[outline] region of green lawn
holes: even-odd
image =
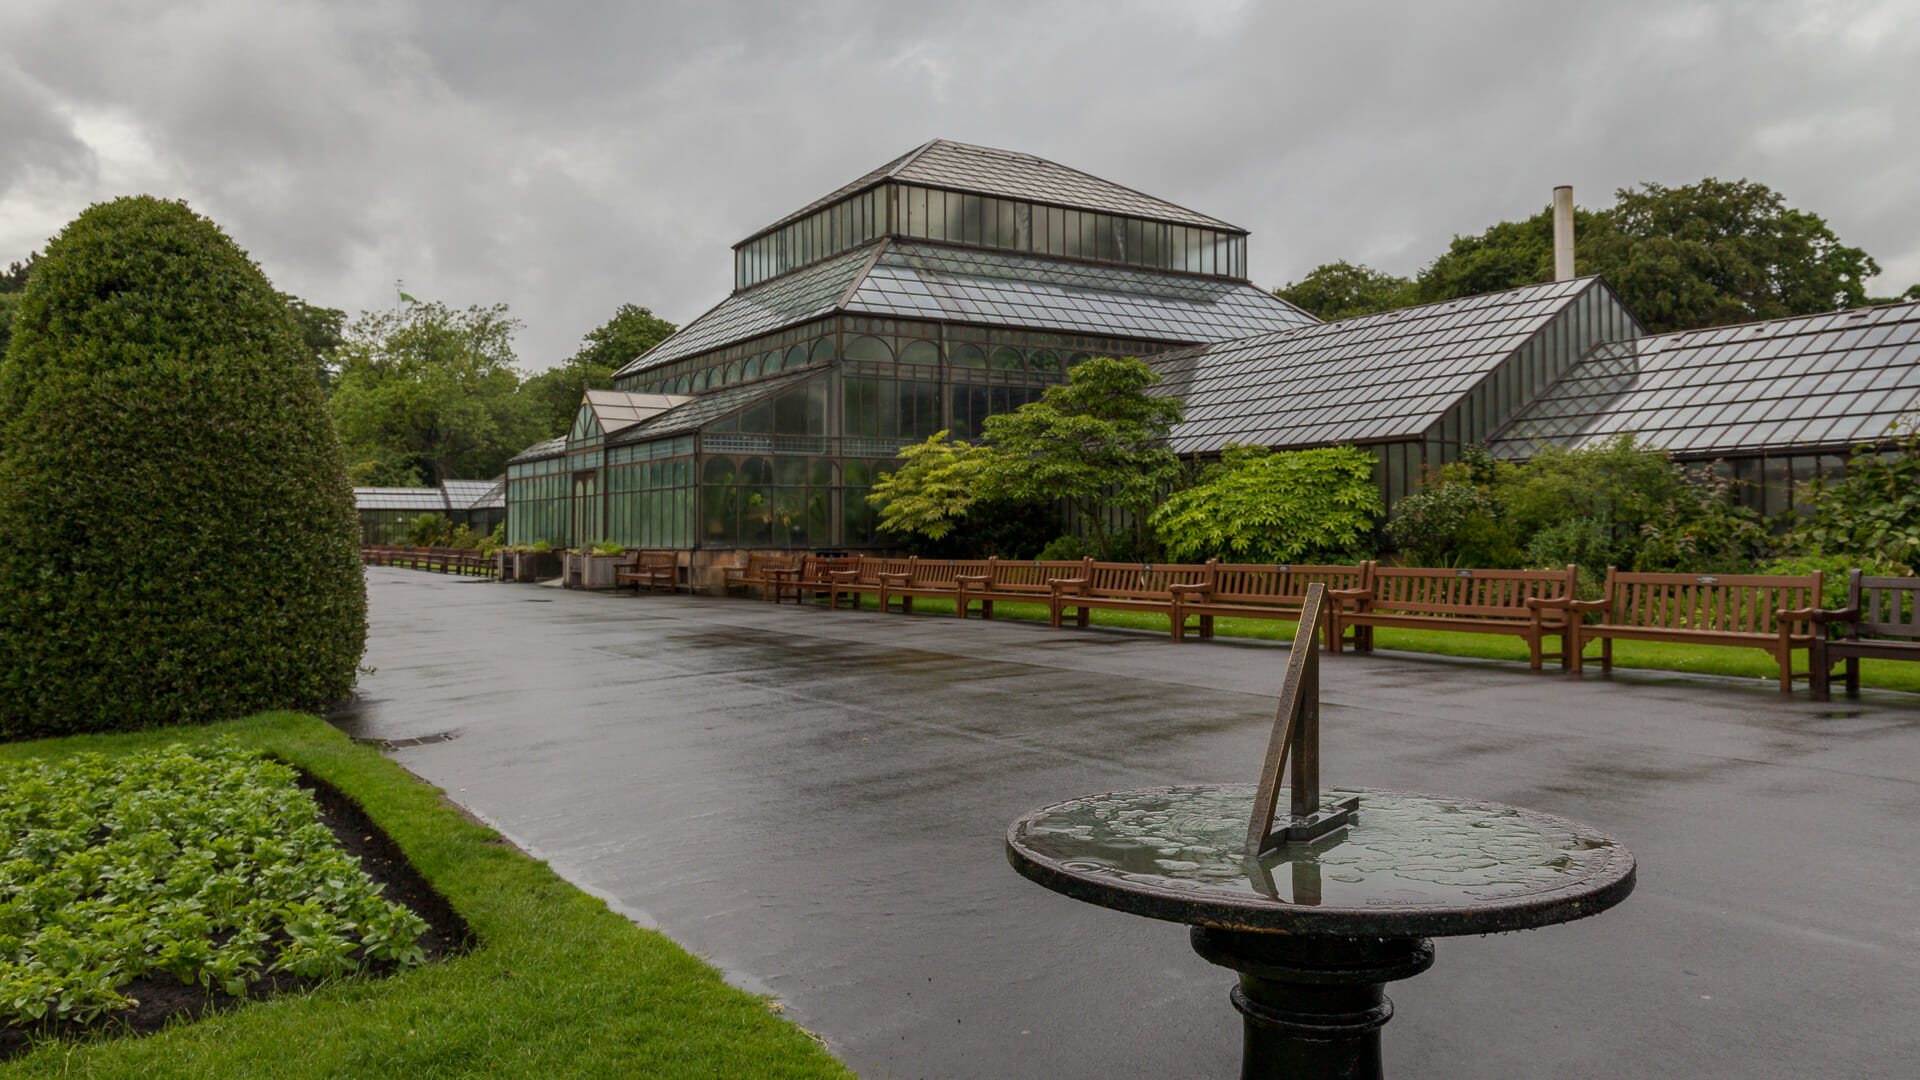
[[[1619,641],[1614,644],[1614,667],[1661,670],[1777,680],[1777,667],[1770,655],[1758,649],[1715,646],[1694,646],[1657,642]],[[1375,631],[1375,647],[1441,655],[1527,662],[1526,643],[1513,636],[1380,628]],[[1861,685],[1920,693],[1920,664],[1878,660],[1861,661]],[[1221,618],[1215,621],[1215,637],[1291,641],[1296,630],[1293,622]],[[1090,614],[1093,625],[1168,633],[1170,623],[1164,615],[1096,610]],[[996,602],[995,618],[1046,621],[1050,615],[1046,605],[1022,602]],[[951,600],[915,599],[914,614],[952,618],[955,606]],[[1590,642],[1586,651],[1590,671],[1598,672],[1598,645]],[[877,599],[870,596],[861,599],[868,610],[877,609]],[[1197,641],[1197,631],[1189,628],[1188,641]],[[1557,670],[1557,662],[1547,661],[1548,668]]]
[[[281,712],[211,726],[114,736],[79,737],[0,745],[0,759],[56,758],[87,750],[113,755],[174,742],[205,743],[224,733],[318,774],[357,800],[468,921],[480,944],[468,954],[385,979],[350,978],[174,1027],[152,1037],[49,1044],[0,1066],[0,1077],[273,1077],[552,1077],[851,1077],[851,1073],[799,1028],[775,1015],[769,1002],[725,985],[718,973],[656,932],[642,930],[460,814],[438,792],[314,717]]]

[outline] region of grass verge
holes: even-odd
[[[289,761],[330,782],[357,801],[472,927],[479,945],[464,955],[385,979],[350,978],[169,1028],[153,1037],[49,1043],[0,1066],[0,1077],[172,1077],[267,1078],[402,1076],[413,1078],[524,1077],[565,1078],[851,1077],[851,1073],[796,1026],[773,1015],[766,1001],[726,985],[717,972],[656,932],[641,929],[505,844],[495,831],[467,820],[434,789],[312,716],[276,712],[211,726],[117,735],[73,737],[0,745],[0,759],[60,758],[86,750],[113,756],[174,742],[207,743],[223,734]]]
[[[1779,670],[1770,655],[1757,649],[1720,646],[1694,646],[1663,642],[1615,641],[1613,666],[1760,679],[1777,680]],[[1528,662],[1527,646],[1520,638],[1503,635],[1380,628],[1375,630],[1375,647],[1450,656]],[[1920,693],[1920,665],[1896,660],[1861,660],[1862,686]],[[1215,637],[1292,641],[1296,624],[1289,622],[1219,617],[1215,623]],[[1095,610],[1089,620],[1095,625],[1168,633],[1168,617],[1148,613]],[[995,617],[1047,622],[1050,610],[1043,604],[1005,601],[994,604]],[[954,604],[948,599],[915,598],[914,613],[953,618]],[[1598,672],[1598,645],[1590,643],[1586,653],[1591,671]],[[861,597],[864,608],[877,611],[877,598]],[[1197,630],[1189,629],[1189,640],[1197,641]],[[1795,659],[1804,663],[1804,652]],[[1552,660],[1547,667],[1558,670]]]

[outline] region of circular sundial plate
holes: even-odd
[[[1080,797],[1028,814],[1009,826],[1007,857],[1018,872],[1055,891],[1115,910],[1194,925],[1323,936],[1405,937],[1485,933],[1550,925],[1598,913],[1625,898],[1633,888],[1636,864],[1629,850],[1604,833],[1559,817],[1497,803],[1388,791],[1324,791],[1326,802],[1360,796],[1357,823],[1312,844],[1288,846],[1252,861],[1242,855],[1255,792],[1252,784],[1144,789]]]

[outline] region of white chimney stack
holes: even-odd
[[[1555,280],[1570,280],[1576,276],[1574,253],[1574,221],[1572,187],[1567,184],[1555,187],[1553,195],[1554,252]]]

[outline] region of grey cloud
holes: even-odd
[[[1919,33],[1898,7],[1771,4],[1729,12],[1712,5],[1625,3],[1569,9],[1518,0],[1474,5],[992,2],[950,6],[855,3],[476,5],[420,3],[56,6],[0,18],[0,133],[13,133],[0,173],[0,239],[24,251],[64,220],[21,217],[21,206],[72,209],[106,196],[61,110],[109,111],[135,125],[159,155],[150,179],[224,223],[286,289],[346,309],[392,303],[391,281],[456,304],[508,301],[527,323],[520,354],[532,368],[558,360],[623,301],[684,323],[731,288],[730,245],[762,224],[935,135],[1033,152],[1250,227],[1253,277],[1273,286],[1337,257],[1410,274],[1458,234],[1541,208],[1555,183],[1573,183],[1583,204],[1604,204],[1619,185],[1741,175],[1771,184],[1882,260],[1892,292],[1920,278],[1920,206],[1913,197]],[[36,98],[13,93],[7,71],[39,88]]]

